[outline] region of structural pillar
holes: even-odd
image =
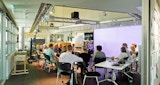
[[[24,27],[20,27],[19,30],[19,49],[24,50]]]
[[[149,18],[150,14],[149,12],[150,6],[149,4],[151,0],[142,0],[142,10],[143,8],[142,13],[142,47],[141,51],[142,49],[141,53],[142,51],[141,62],[141,85],[150,85],[150,72],[149,74],[150,70],[150,22],[149,24],[150,20]]]

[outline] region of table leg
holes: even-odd
[[[16,65],[16,61],[14,61],[14,75],[16,72],[16,68],[17,70]]]
[[[26,72],[26,61],[24,61],[24,72]]]
[[[105,78],[105,79],[98,82],[100,82],[108,81],[114,83],[114,85],[119,85],[115,82],[116,78],[116,75],[114,75],[114,70],[112,68],[112,72],[111,70],[112,74],[111,79],[108,79],[108,74],[107,76],[108,73],[106,71]]]
[[[108,79],[108,75],[107,68],[104,68],[105,72],[105,79]]]

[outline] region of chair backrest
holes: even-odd
[[[45,54],[44,52],[43,54],[46,60],[47,59],[49,62],[50,60],[50,56]]]
[[[62,62],[58,62],[58,69],[60,70],[67,71],[71,71],[71,64],[70,63]]]
[[[90,55],[86,53],[82,53],[78,56],[80,56],[86,64],[88,67],[88,63],[90,59]]]
[[[77,66],[81,68],[81,74],[83,74],[83,72],[87,73],[88,71],[87,66],[85,62],[77,62]]]
[[[106,61],[106,58],[95,58],[94,61],[95,64],[105,61]]]

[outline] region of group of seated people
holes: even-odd
[[[54,48],[54,45],[52,44],[50,44],[48,49],[47,45],[44,45],[43,52],[41,52],[41,50],[38,51],[38,53],[40,56],[44,54],[41,54],[44,53],[49,56],[50,56],[50,60],[53,61],[61,61],[61,57],[63,61],[63,57],[64,55],[65,57],[64,60],[69,62],[72,63],[76,61],[75,59],[74,61],[74,58],[79,59],[79,57],[86,62],[89,62],[89,58],[91,57],[91,54],[89,54],[87,49],[82,49],[85,51],[83,52],[78,54],[78,55],[75,53],[76,54],[73,59],[70,59],[70,57],[66,57],[65,55],[70,54],[68,53],[72,53],[74,55],[73,49],[75,49],[71,46],[73,45],[69,45],[67,48],[67,51],[63,51],[63,53],[61,47],[62,46]],[[126,43],[123,43],[121,49],[120,48],[121,52],[119,55],[116,59],[120,60],[124,58],[134,58],[138,56],[138,52],[136,50],[137,45],[136,44],[132,44],[131,47],[131,51],[128,50],[128,47]],[[97,47],[96,45],[96,50],[94,52],[92,59],[93,60],[92,65],[94,65],[95,64],[106,60],[106,56],[104,52],[102,52],[102,47],[103,46],[99,45]],[[88,65],[88,63],[85,64]]]
[[[66,51],[67,52],[62,52],[62,49],[61,48],[55,49],[53,44],[50,44],[48,48],[45,44],[44,46],[43,53],[44,53],[49,56],[51,61],[58,63],[59,62],[67,62],[71,64],[72,66],[74,62],[83,62],[83,60],[88,67],[88,64],[90,63],[88,63],[91,56],[92,55],[88,54],[88,50],[87,49],[83,49],[84,51],[85,52],[78,54],[80,55],[75,55],[73,51],[74,47],[73,49],[72,45],[68,45]],[[136,57],[138,56],[138,52],[135,50],[137,46],[136,44],[132,44],[131,49],[131,51],[128,50],[128,47],[126,43],[123,43],[121,48],[121,52],[118,57],[118,58],[115,59],[120,59],[118,60],[128,57]],[[103,46],[99,45],[97,46],[96,47],[96,52],[95,50],[92,58],[92,61],[93,59],[92,66],[93,66],[97,63],[99,63],[106,60],[106,56],[104,52],[102,52],[102,47]],[[59,55],[56,55],[57,54]]]
[[[138,56],[138,52],[136,50],[137,45],[136,44],[132,44],[131,47],[131,51],[128,50],[128,47],[126,43],[123,43],[121,49],[121,54],[117,57],[120,59],[122,59],[128,57],[133,58]]]

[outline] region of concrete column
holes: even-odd
[[[1,18],[2,22],[1,20],[2,24],[1,29],[2,32],[0,33],[2,33],[1,38],[2,42],[1,43],[2,47],[1,45],[2,52],[1,50],[2,55],[1,53],[2,59],[2,80],[5,80],[6,78],[6,53],[5,55],[6,51],[5,49],[6,47],[6,42],[5,44],[6,40],[6,29],[5,28],[6,24],[5,26],[6,18],[6,14],[3,13],[2,16],[2,20]]]
[[[19,30],[19,49],[25,50],[24,49],[24,27],[20,27]]]
[[[150,18],[149,19],[150,13],[149,12],[150,8],[150,4],[149,6],[150,3],[148,3],[152,0],[142,0],[142,10],[143,8],[142,13],[142,47],[141,51],[142,49],[141,53],[142,51],[141,64],[141,85],[150,85],[150,72],[149,74],[150,70],[150,42],[149,44],[150,38],[150,22],[149,24]]]

